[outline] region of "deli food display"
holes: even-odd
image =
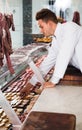
[[[14,76],[10,74],[5,64],[2,71],[1,72],[0,76],[3,81],[0,80],[1,89],[4,95],[11,106],[13,110],[14,110],[21,122],[23,122],[28,114],[32,108],[34,104],[38,98],[42,90],[41,85],[42,84],[38,83],[32,88],[30,88],[30,93],[27,95],[22,95],[22,97],[20,96],[20,92],[23,87],[27,85],[27,83],[32,76],[33,76],[33,72],[29,65],[28,64],[28,57],[31,56],[33,60],[37,67],[39,66],[46,56],[47,54],[47,45],[42,43],[38,45],[35,43],[31,44],[33,45],[28,45],[22,48],[17,49],[19,50],[14,50],[14,52],[11,56],[12,62],[15,72]],[[0,104],[0,129],[2,130],[6,130],[13,129],[13,125],[12,123],[3,109]],[[5,81],[5,85],[4,83]]]
[[[37,37],[39,38],[34,38],[34,41],[38,43],[39,42],[45,43],[49,43],[53,40],[52,39],[51,37],[40,37],[42,38]]]
[[[20,96],[20,92],[22,88],[26,86],[28,82],[31,78],[33,76],[34,72],[30,67],[28,63],[28,60],[30,56],[31,58],[37,67],[39,67],[39,66],[46,57],[48,53],[48,49],[49,45],[45,43],[33,43],[30,45],[28,45],[18,49],[14,50],[14,52],[11,56],[12,63],[15,73],[11,75],[5,63],[2,69],[1,67],[0,74],[0,87],[3,94],[6,99],[9,103],[12,108],[21,122],[22,124],[25,119],[27,115],[28,115],[32,108],[35,103],[40,95],[42,91],[42,87],[40,82],[39,82],[34,86],[30,87],[32,88],[28,88],[29,90],[29,94]],[[6,114],[1,105],[2,104],[0,104],[0,130],[13,130],[13,124],[8,116],[8,114]],[[76,77],[76,74],[75,76],[73,75],[77,73],[74,73],[72,76],[71,73],[72,71],[67,71],[67,75],[64,76],[64,77],[60,83],[63,83],[64,80],[64,83],[70,80],[70,83],[74,81],[74,83],[78,83],[77,80],[82,84],[82,80],[81,76]],[[45,81],[48,81],[52,75],[53,73],[54,68],[53,67],[45,77]],[[73,72],[76,72],[76,69],[73,69],[72,67]],[[67,69],[70,70],[71,70],[71,68]],[[0,100],[0,103],[2,102],[1,101],[3,100]],[[0,97],[1,99],[1,94]]]

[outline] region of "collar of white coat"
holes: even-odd
[[[58,22],[56,29],[54,33],[54,35],[57,39],[57,37],[61,31],[60,32],[61,28],[61,25],[63,24],[59,23]]]

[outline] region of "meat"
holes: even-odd
[[[13,15],[11,14],[12,15],[7,14],[9,15],[4,14],[4,16],[1,12],[0,15],[0,67],[4,66],[3,65],[3,63],[4,55],[5,55],[7,63],[8,68],[11,74],[15,73],[14,72],[14,68],[13,70],[12,64],[10,58],[10,56],[13,52],[12,47],[12,43],[10,31],[10,28],[12,28],[12,31],[15,31],[15,27],[13,21]]]

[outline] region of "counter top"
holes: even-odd
[[[77,86],[73,87],[75,86],[60,86],[62,85],[58,86],[60,85],[56,86],[55,88],[48,88],[44,89],[37,101],[31,111],[35,111],[50,112],[65,113],[73,114],[76,115],[76,130],[82,130],[82,100],[81,102],[82,98],[82,87]]]

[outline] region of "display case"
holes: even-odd
[[[20,96],[20,92],[23,87],[27,85],[28,82],[33,75],[34,73],[32,69],[30,67],[28,61],[29,63],[29,57],[31,57],[31,58],[37,67],[41,64],[41,63],[46,57],[48,53],[48,50],[49,44],[43,43],[33,43],[30,45],[28,45],[13,51],[15,52],[13,54],[11,57],[11,60],[13,65],[14,71],[15,69],[15,74],[11,75],[8,69],[7,68],[6,63],[3,67],[0,73],[0,85],[1,89],[0,98],[4,100],[0,100],[0,130],[18,130],[21,125],[14,125],[13,123],[17,118],[18,123],[19,124],[23,122],[31,110],[33,106],[42,92],[42,88],[40,83],[38,83],[33,87],[29,89],[29,94],[27,95]],[[64,77],[59,83],[60,84],[75,85],[77,84],[82,85],[82,75],[79,70],[78,70],[72,66],[68,66],[67,70]],[[45,79],[47,82],[51,76],[52,76],[54,68],[52,68],[46,76]],[[15,119],[12,121],[11,117],[15,116],[13,117],[17,117],[12,119]],[[12,114],[10,115],[12,116],[8,115],[8,112]],[[7,110],[4,108],[7,107]],[[10,112],[8,111],[9,109],[10,111]],[[13,114],[14,112],[14,115],[11,115]]]
[[[37,84],[36,90],[30,90],[30,93],[26,96],[22,96],[21,98],[20,93],[21,89],[24,87],[32,76],[33,74],[33,72],[28,64],[28,58],[31,57],[33,61],[34,61],[36,65],[39,65],[45,57],[47,53],[47,45],[43,43],[44,44],[40,43],[40,44],[33,43],[30,45],[28,45],[13,51],[15,52],[13,54],[11,57],[11,59],[15,72],[12,76],[7,68],[6,63],[1,70],[0,75],[0,85],[2,93],[0,93],[0,97],[4,100],[0,101],[0,129],[3,130],[17,129],[18,130],[18,126],[17,128],[14,128],[14,126],[12,122],[14,122],[14,121],[19,119],[18,124],[22,123],[31,109],[34,104],[39,96],[41,92],[40,88],[40,84]],[[13,115],[14,117],[16,117],[15,119],[11,119]],[[8,110],[9,108],[10,112]],[[11,112],[11,116],[10,114]],[[18,119],[16,118],[18,117]],[[14,115],[13,114],[14,112]],[[17,114],[17,117],[16,116]]]

